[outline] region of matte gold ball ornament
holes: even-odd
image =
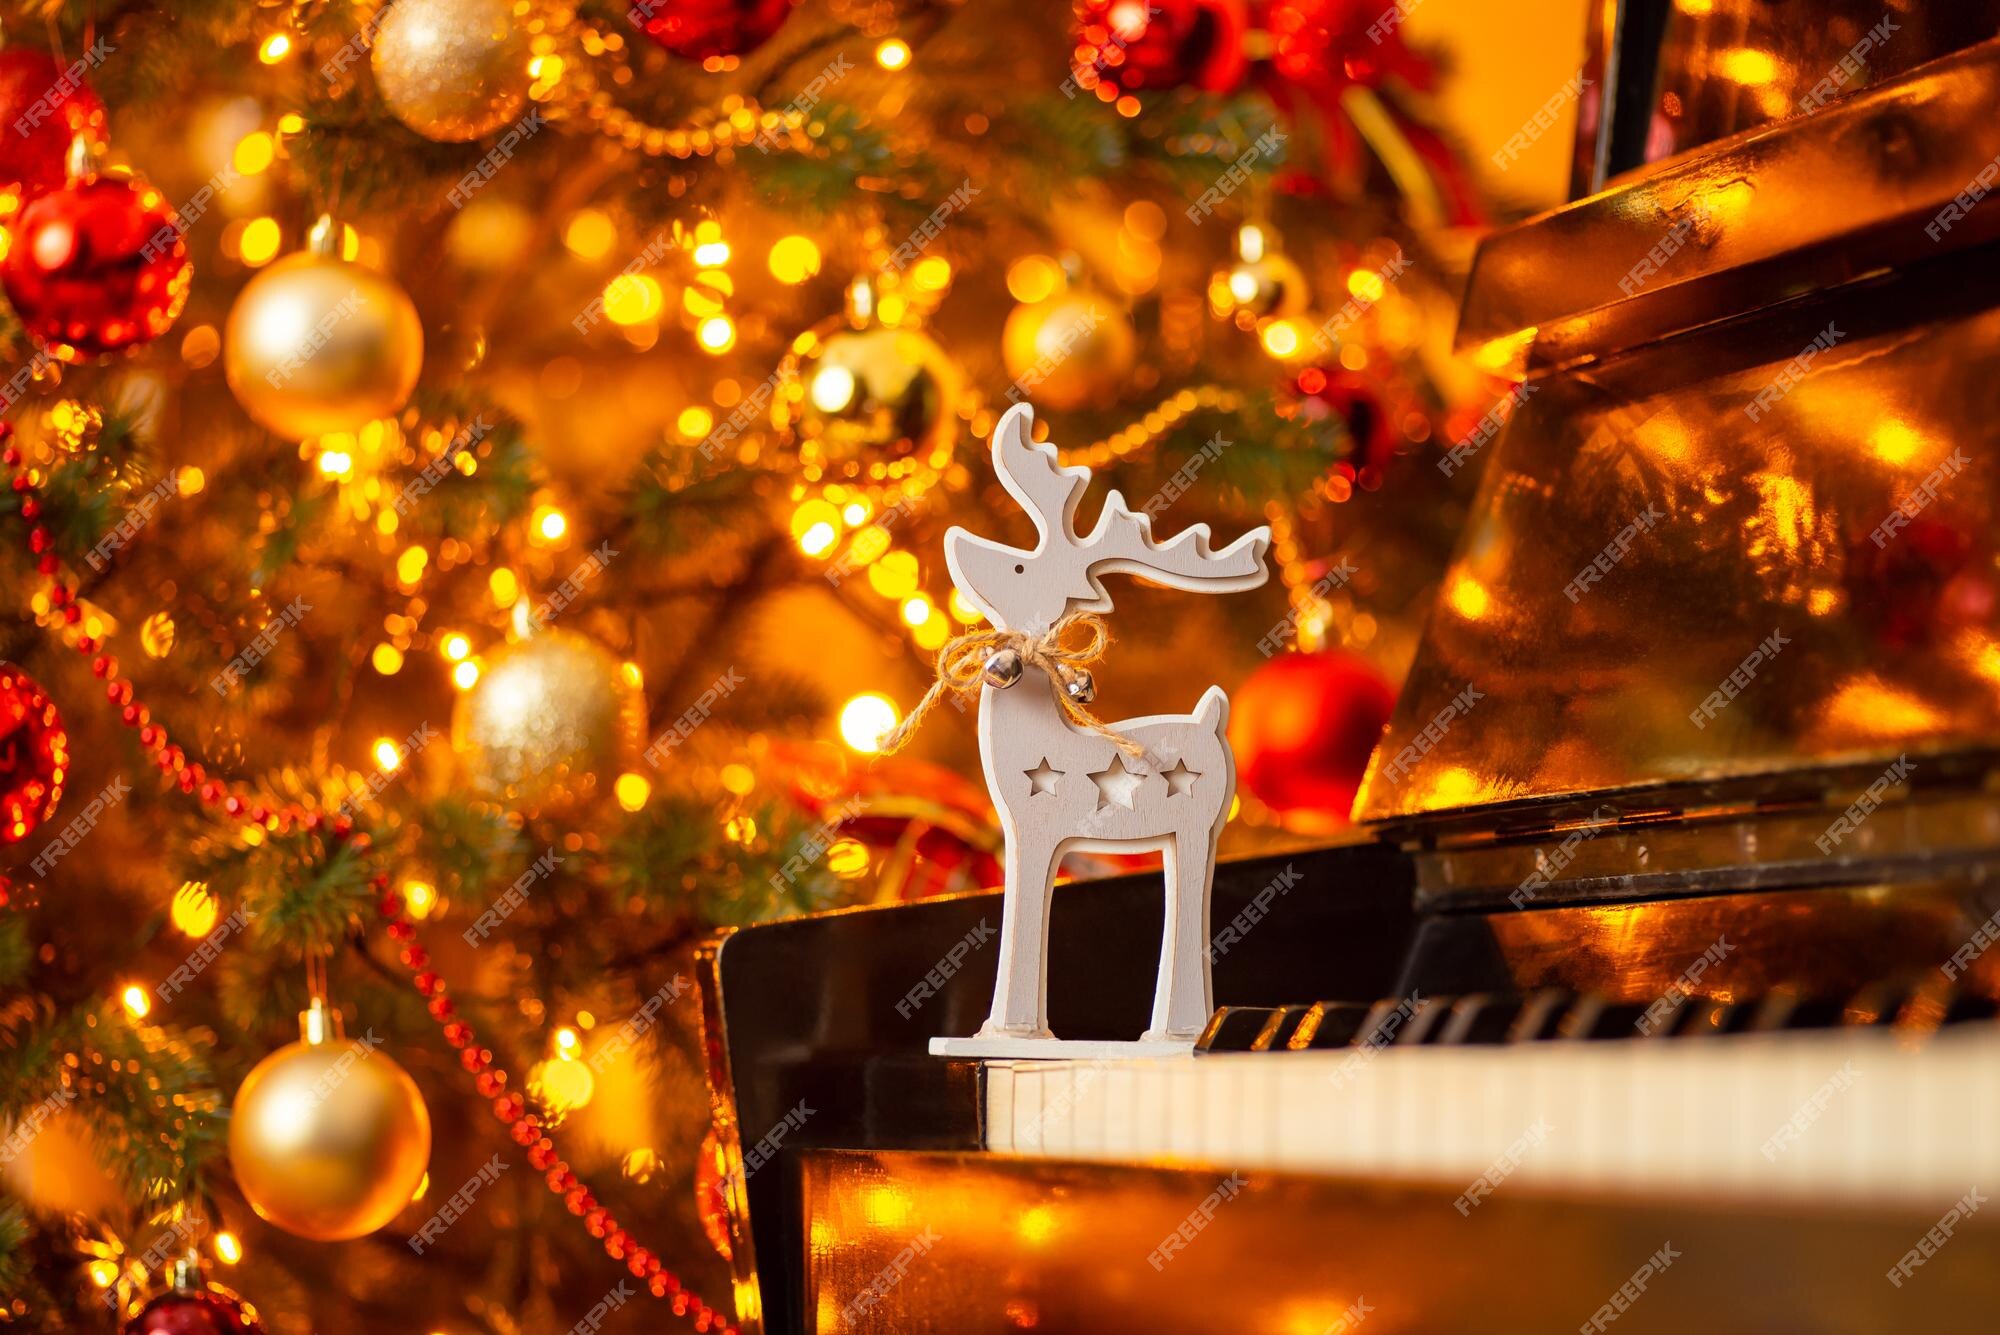
[[[278,436],[296,440],[338,431],[354,432],[371,420],[394,415],[404,407],[422,369],[424,340],[421,322],[409,297],[390,277],[337,255],[339,229],[323,217],[314,229],[308,249],[279,260],[255,276],[238,295],[225,327],[223,353],[225,378],[237,400],[255,421]]]
[[[372,1040],[347,1040],[330,1033],[327,1013],[317,1004],[301,1017],[305,1038],[266,1057],[250,1072],[237,1092],[230,1116],[229,1156],[239,1190],[260,1217],[293,1234],[320,1242],[358,1238],[385,1226],[410,1202],[427,1171],[432,1136],[428,1111],[412,1078]]]
[[[475,795],[530,814],[541,814],[575,807],[609,788],[619,774],[635,767],[645,731],[645,704],[636,676],[604,648],[581,634],[546,628],[487,656],[475,685],[458,696],[452,718],[452,744],[464,781]]]
[[[375,35],[370,58],[378,89],[394,117],[418,134],[438,142],[460,142],[481,138],[517,117],[526,102],[531,82],[529,43],[517,20],[516,0],[394,0]]]
[[[883,325],[876,317],[872,284],[862,278],[849,287],[847,312],[800,336],[779,369],[779,388],[773,402],[773,424],[796,446],[801,464],[829,479],[880,483],[949,464],[955,441],[963,379],[955,363],[936,341],[918,328]]]
[[[1007,372],[1024,397],[1045,408],[1062,412],[1118,400],[1137,360],[1137,336],[1126,310],[1120,303],[1087,286],[1071,286],[1011,311],[1002,328],[1002,357]]]

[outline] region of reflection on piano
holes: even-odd
[[[731,1214],[740,1313],[769,1331],[1888,1332],[1987,1328],[2000,1300],[2000,912],[2000,597],[1993,596],[2000,408],[2000,203],[1964,208],[1963,191],[2000,157],[2000,41],[1917,66],[1802,117],[1705,145],[1485,243],[1467,292],[1463,336],[1534,384],[1495,443],[1461,548],[1358,806],[1368,833],[1339,846],[1217,868],[1214,1012],[1194,1059],[988,1063],[931,1059],[926,1038],[976,1027],[992,990],[996,894],[772,923],[721,939],[702,960],[716,1128],[735,1165]],[[1141,1029],[1161,923],[1156,877],[1071,885],[1054,896],[1049,1023],[1065,1037],[1114,1037]],[[1966,553],[1957,577],[1900,557],[1913,526],[1941,526]],[[1774,4],[1719,0],[1682,9],[1709,22]],[[1443,729],[1431,723],[1471,682],[1481,696]],[[1635,515],[1658,514],[1640,537],[1616,543]],[[1653,37],[1685,51],[1679,18]]]

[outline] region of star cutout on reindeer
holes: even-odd
[[[1098,789],[1097,809],[1101,810],[1107,806],[1114,805],[1130,810],[1134,808],[1134,796],[1142,782],[1142,776],[1125,769],[1121,755],[1114,754],[1108,767],[1102,771],[1092,772],[1089,776]]]
[[[1200,774],[1188,768],[1183,760],[1177,760],[1172,768],[1163,772],[1163,776],[1166,781],[1170,797],[1192,796],[1195,780],[1199,778]]]
[[[1044,756],[1036,767],[1024,772],[1030,783],[1030,796],[1045,794],[1053,794],[1055,790],[1055,781],[1062,773],[1051,766]]]

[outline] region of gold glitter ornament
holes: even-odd
[[[635,767],[646,724],[643,695],[613,654],[582,635],[562,630],[543,630],[519,642],[502,647],[485,661],[475,684],[455,701],[451,742],[463,776],[474,794],[533,815],[571,807],[609,789],[619,773]]]
[[[831,479],[879,481],[925,468],[940,469],[949,462],[958,422],[956,408],[961,392],[961,375],[947,353],[930,336],[914,328],[884,326],[875,317],[873,284],[862,278],[849,287],[846,315],[833,318],[798,339],[779,369],[779,388],[773,402],[773,422],[797,448],[800,462]]]
[[[372,45],[371,63],[380,95],[398,120],[420,135],[439,142],[460,142],[480,138],[516,118],[525,104],[531,80],[529,44],[516,19],[516,0],[393,0]]]
[[[260,1217],[296,1235],[318,1241],[339,1241],[362,1236],[386,1225],[411,1201],[428,1168],[432,1132],[427,1109],[411,1076],[372,1042],[349,1041],[327,1034],[325,1011],[301,1016],[306,1032],[319,1035],[274,1051],[254,1068],[238,1090],[229,1119],[229,1156],[239,1190]]]
[[[371,420],[396,414],[406,403],[423,366],[423,330],[413,302],[394,280],[372,269],[341,259],[337,253],[339,229],[322,217],[307,248],[264,269],[242,289],[230,311],[223,342],[225,381],[253,420],[280,437],[296,440],[338,431],[354,432]]]

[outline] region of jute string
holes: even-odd
[[[1103,656],[1112,641],[1102,619],[1088,612],[1069,612],[1039,635],[1000,629],[974,631],[955,637],[941,648],[936,659],[936,679],[910,714],[880,740],[880,754],[893,753],[907,742],[930,711],[949,694],[964,700],[975,700],[984,682],[984,664],[995,652],[1011,648],[1019,653],[1025,666],[1043,670],[1057,708],[1068,722],[1083,730],[1103,736],[1130,757],[1137,758],[1145,753],[1142,745],[1106,726],[1064,688],[1080,671]],[[1073,627],[1086,631],[1089,637],[1079,644],[1067,645],[1062,640]]]

